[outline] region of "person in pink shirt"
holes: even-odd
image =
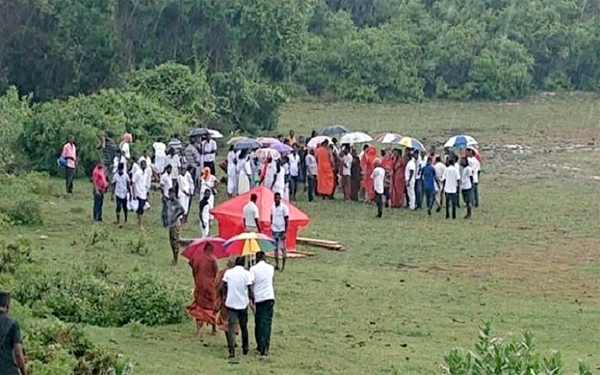
[[[74,137],[71,135],[69,135],[66,143],[63,145],[61,153],[62,158],[66,160],[65,169],[66,191],[68,195],[73,193],[73,183],[77,162],[77,158],[76,147],[74,143]]]
[[[103,165],[100,161],[94,169],[92,173],[93,191],[94,196],[93,215],[94,221],[102,221],[102,214],[104,195],[108,187],[108,184]]]

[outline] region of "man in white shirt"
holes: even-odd
[[[288,160],[290,180],[289,184],[290,196],[290,200],[296,201],[296,196],[297,188],[299,180],[300,156],[298,154],[297,146],[294,146],[292,153],[288,156]]]
[[[259,215],[259,210],[256,204],[257,200],[257,195],[253,193],[250,198],[250,202],[247,203],[243,208],[243,213],[244,227],[246,232],[260,232]]]
[[[124,217],[124,222],[126,223],[128,218],[127,197],[130,190],[130,185],[131,181],[128,175],[124,170],[126,165],[120,162],[117,167],[117,172],[113,175],[112,182],[114,188],[112,190],[113,198],[116,197],[116,222],[120,227],[120,212],[123,211]]]
[[[443,181],[443,178],[446,167],[442,160],[440,156],[436,156],[435,161],[434,168],[436,172],[436,185],[435,187],[436,199],[438,207],[436,211],[439,212],[443,204],[443,195],[441,181]],[[438,181],[440,182],[438,185]]]
[[[475,151],[472,149],[467,149],[468,163],[472,170],[473,174],[473,207],[479,207],[479,201],[478,188],[479,178],[481,167],[481,165],[475,154]]]
[[[307,186],[308,198],[309,202],[314,201],[316,190],[317,168],[317,164],[313,149],[310,149],[305,159],[306,169]]]
[[[473,195],[473,186],[474,176],[472,168],[470,167],[466,158],[463,158],[461,161],[462,166],[463,166],[461,174],[461,189],[466,208],[466,214],[465,219],[470,219],[471,215]]]
[[[258,350],[261,356],[267,355],[270,347],[270,342],[272,322],[274,308],[275,298],[273,283],[274,273],[274,267],[266,262],[265,252],[259,252],[256,255],[257,264],[249,269],[252,276],[255,302],[255,338]]]
[[[374,162],[375,167],[372,172],[371,176],[370,176],[373,181],[375,193],[375,199],[377,207],[377,217],[380,218],[382,217],[383,209],[384,185],[385,174],[385,170],[381,166],[381,159],[377,158]]]
[[[274,203],[271,209],[271,229],[272,235],[276,242],[276,247],[274,253],[276,261],[276,269],[280,271],[279,264],[279,251],[281,248],[282,254],[282,265],[281,272],[284,272],[287,256],[286,237],[289,221],[289,207],[281,202],[281,194],[277,192],[274,195]]]
[[[147,186],[146,169],[148,168],[145,160],[140,161],[140,167],[134,172],[132,179],[132,188],[133,196],[137,199],[138,205],[136,212],[137,213],[138,227],[140,231],[144,231],[142,220],[142,218],[147,200],[147,196],[148,192]]]
[[[158,175],[160,175],[163,173],[166,166],[166,150],[167,146],[160,138],[155,142],[153,143],[154,155],[154,166]]]
[[[216,172],[215,167],[215,162],[217,150],[217,145],[216,141],[212,138],[210,134],[206,136],[206,139],[202,143],[202,155],[204,167],[209,167],[213,176]]]
[[[168,217],[167,205],[169,198],[169,193],[173,186],[173,180],[171,175],[172,169],[171,165],[167,165],[164,169],[164,173],[160,176],[160,183],[162,203],[161,219],[164,227],[168,226]]]
[[[450,215],[450,206],[452,209],[452,218],[456,220],[456,212],[460,182],[460,175],[458,169],[454,166],[455,162],[453,158],[449,158],[447,167],[442,178],[443,183],[442,184],[445,195],[446,201],[446,219],[449,219]]]
[[[410,158],[406,166],[405,171],[405,177],[408,202],[410,210],[416,210],[416,194],[415,189],[417,169],[416,160],[415,154],[410,154]]]
[[[351,169],[353,160],[353,156],[351,154],[349,147],[346,147],[342,152],[341,163],[342,161],[342,171],[341,182],[344,198],[345,201],[350,200],[351,186]]]
[[[170,148],[168,152],[168,154],[165,161],[166,165],[170,165],[172,169],[171,171],[171,175],[173,182],[173,187],[175,187],[177,182],[177,178],[178,178],[180,172],[179,171],[182,166],[181,159],[180,155],[177,154],[175,149],[174,148]]]
[[[254,298],[252,274],[244,268],[244,258],[238,257],[235,261],[235,266],[224,273],[221,285],[221,291],[226,296],[225,305],[228,310],[228,318],[227,339],[230,363],[235,361],[235,323],[239,322],[242,338],[242,349],[244,355],[248,354],[249,350],[248,330],[247,326],[248,316],[247,308],[254,305]]]

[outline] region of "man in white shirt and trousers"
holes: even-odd
[[[378,158],[374,162],[375,167],[372,172],[371,176],[370,176],[373,181],[375,193],[375,199],[377,207],[377,217],[381,219],[383,212],[383,206],[384,188],[385,170],[381,166],[382,160]]]
[[[228,317],[227,340],[229,355],[229,362],[236,363],[235,350],[235,323],[239,322],[242,339],[242,350],[244,355],[248,354],[249,350],[248,327],[247,328],[248,316],[248,305],[254,310],[254,298],[252,274],[244,268],[245,261],[243,257],[238,257],[235,261],[235,266],[225,272],[220,288],[222,292],[226,297],[225,304],[228,310]]]
[[[271,229],[272,235],[276,242],[275,245],[276,245],[274,253],[276,261],[276,269],[282,272],[284,271],[287,258],[286,237],[289,221],[289,207],[281,202],[281,194],[278,192],[274,194],[274,203],[271,209]],[[280,270],[279,266],[279,252],[280,248],[282,253],[282,266]]]
[[[417,173],[416,157],[415,153],[410,153],[410,159],[407,164],[405,171],[405,179],[409,210],[416,210],[416,194],[415,189]]]
[[[256,204],[257,200],[257,195],[253,193],[250,197],[250,201],[243,208],[243,216],[245,232],[254,233],[260,233],[259,214],[259,210]],[[249,258],[249,265],[253,265],[256,257],[252,254]]]
[[[455,162],[453,158],[450,158],[448,162],[449,164],[444,173],[443,178],[443,190],[445,194],[446,202],[446,219],[450,219],[450,206],[452,209],[452,219],[456,219],[456,210],[459,197],[458,198],[459,193],[460,183],[461,178],[458,170],[455,166]]]
[[[274,273],[274,267],[266,262],[266,257],[264,252],[258,252],[256,256],[257,263],[250,270],[253,280],[253,285],[255,305],[255,339],[257,344],[257,348],[261,356],[265,356],[269,353],[272,322],[274,308],[275,298],[273,283]]]

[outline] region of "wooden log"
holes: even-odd
[[[341,245],[338,241],[334,241],[317,239],[299,237],[297,239],[297,243],[301,244],[312,245],[333,246],[337,245]]]

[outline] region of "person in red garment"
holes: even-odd
[[[397,149],[394,152],[394,160],[392,180],[391,195],[391,207],[396,208],[400,208],[404,206],[405,202],[405,169],[406,163],[405,159],[402,154],[401,150]]]
[[[368,203],[375,200],[375,193],[373,180],[370,177],[375,167],[374,162],[378,157],[378,153],[375,147],[370,146],[365,149],[363,157],[364,166],[363,183],[365,190],[365,199]]]
[[[204,324],[212,325],[212,334],[216,334],[216,317],[217,297],[215,287],[215,281],[218,271],[217,261],[213,253],[213,245],[207,244],[203,253],[197,255],[190,260],[190,264],[195,284],[194,295],[194,300],[187,308],[190,315],[195,318],[197,327],[197,336],[200,340],[202,336],[202,328]]]
[[[332,199],[334,194],[335,184],[334,177],[334,170],[329,151],[329,142],[326,140],[317,148],[315,153],[317,164],[317,193],[323,197],[323,199],[328,198]]]

